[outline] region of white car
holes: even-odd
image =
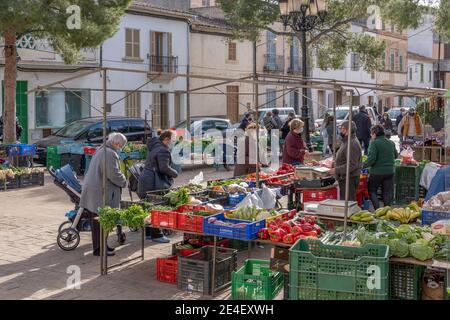
[[[349,107],[347,106],[337,106],[336,109],[336,121],[338,126],[349,118]],[[366,110],[371,121],[372,125],[376,125],[380,123],[374,109],[371,107],[366,107]],[[353,113],[353,118],[359,111],[359,106],[354,106],[352,107]],[[324,119],[316,119],[315,122],[316,127],[320,127],[321,126]],[[331,108],[327,110],[327,113],[331,115],[333,114],[333,109]]]

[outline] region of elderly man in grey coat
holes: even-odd
[[[92,228],[92,232],[93,252],[94,256],[100,256],[100,226],[98,220],[95,216],[98,214],[98,208],[103,207],[103,173],[105,154],[104,146],[101,146],[96,152],[91,161],[89,169],[84,181],[82,191],[80,202],[80,207],[84,208],[92,213],[93,218],[91,222]],[[126,144],[127,140],[123,134],[114,132],[109,135],[106,144],[106,206],[114,208],[119,208],[121,199],[121,189],[126,187],[127,180],[120,169],[118,151]],[[108,248],[107,254],[110,256],[114,254],[112,249]]]

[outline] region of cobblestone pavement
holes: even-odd
[[[63,252],[56,244],[57,228],[65,219],[64,214],[74,208],[69,199],[63,191],[54,185],[50,176],[46,175],[45,186],[6,192],[0,192],[0,299],[211,299],[211,297],[177,290],[176,285],[161,283],[156,280],[155,265],[155,258],[171,254],[171,244],[155,244],[149,241],[145,242],[145,260],[114,270],[106,276],[100,276],[100,259],[91,255],[91,233],[82,233],[80,245],[75,251]],[[110,265],[140,254],[139,233],[128,232],[126,245],[116,248],[116,256],[107,260]],[[179,185],[187,182],[200,172],[204,171],[205,181],[232,176],[232,172],[207,168],[205,169],[185,170],[175,182]],[[73,265],[79,266],[81,271],[81,289],[67,289],[67,282],[69,278],[68,267]],[[252,252],[252,258],[269,258],[269,247],[263,248],[256,247]],[[217,299],[230,299],[230,289],[215,297]],[[248,252],[239,252],[239,267],[248,256]],[[111,246],[117,247],[116,236],[111,234],[109,241]],[[171,236],[172,243],[182,238],[182,233]]]

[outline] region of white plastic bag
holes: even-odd
[[[252,207],[253,205],[252,194],[248,193],[245,198],[239,203],[236,206],[237,209],[243,207]]]
[[[190,184],[193,184],[200,185],[204,180],[203,172],[200,172],[199,174],[195,176],[192,180],[189,181]]]
[[[276,195],[275,191],[270,189],[264,185],[263,184],[263,188],[261,198],[263,205],[262,209],[268,209],[266,210],[274,209],[276,205]]]
[[[254,206],[255,204],[256,208],[261,209],[262,209],[264,205],[263,206],[263,202],[259,196],[256,192],[252,193],[251,198]]]

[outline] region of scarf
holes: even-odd
[[[418,114],[416,113],[414,116],[414,121],[416,132],[416,136],[421,136],[422,134],[422,130],[420,122],[420,118]],[[405,121],[403,128],[403,134],[404,136],[408,136],[409,132],[410,121],[411,117],[410,115],[407,115]]]

